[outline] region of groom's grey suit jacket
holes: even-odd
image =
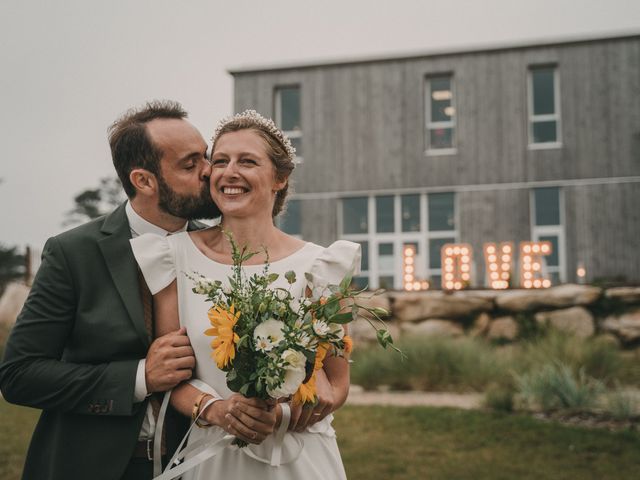
[[[129,242],[131,235],[123,204],[110,214],[49,239],[45,246],[41,264],[26,302],[9,337],[0,371],[0,388],[7,401],[43,410],[30,444],[22,480],[116,480],[122,475],[133,453],[148,402],[133,403],[138,361],[145,357],[151,342],[144,323],[137,267]],[[167,431],[168,448],[180,433]],[[203,225],[192,222],[188,228],[197,229]]]

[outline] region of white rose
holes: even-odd
[[[306,373],[304,368],[296,369],[286,368],[283,382],[279,387],[271,389],[267,387],[267,392],[271,397],[275,399],[292,395],[296,392],[306,377]]]
[[[293,349],[287,349],[281,354],[281,359],[288,364],[285,368],[288,369],[304,369],[306,363],[306,359],[305,355],[301,352],[297,351]]]
[[[260,340],[267,340],[274,346],[276,346],[284,340],[284,331],[283,331],[285,324],[281,321],[272,318],[259,324],[254,331],[254,339],[257,343]]]

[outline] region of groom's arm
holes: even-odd
[[[133,415],[141,404],[134,404],[134,388],[139,359],[126,360],[95,364],[69,363],[61,359],[73,328],[78,302],[76,297],[77,291],[63,252],[56,238],[52,238],[45,245],[42,262],[35,279],[30,293],[7,342],[3,361],[0,367],[0,389],[4,397],[10,402],[41,409],[64,411],[82,414]],[[104,331],[104,336],[109,335],[110,331]]]

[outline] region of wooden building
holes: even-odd
[[[236,112],[250,107],[274,118],[297,145],[301,160],[293,175],[294,190],[286,215],[281,221],[283,228],[308,240],[325,245],[341,237],[362,243],[364,256],[361,282],[373,287],[402,288],[402,246],[413,243],[418,250],[417,277],[430,278],[435,287],[441,280],[440,247],[447,242],[467,242],[474,248],[474,286],[487,285],[481,246],[486,242],[550,240],[554,252],[546,258],[546,268],[555,283],[576,281],[579,267],[586,271],[586,281],[618,279],[629,282],[640,281],[640,34],[621,37],[425,54],[404,57],[233,70]]]

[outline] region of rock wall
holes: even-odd
[[[534,290],[472,290],[451,292],[435,291],[411,292],[387,292],[370,300],[371,306],[384,307],[391,313],[388,319],[391,332],[394,336],[415,335],[441,335],[452,336],[469,335],[504,342],[515,341],[533,329],[554,329],[585,338],[604,334],[624,346],[640,346],[640,287],[620,287],[605,289],[586,285],[566,284],[548,289]],[[364,319],[360,319],[352,325],[352,334],[356,339],[373,340],[374,335],[371,328],[364,324]]]

